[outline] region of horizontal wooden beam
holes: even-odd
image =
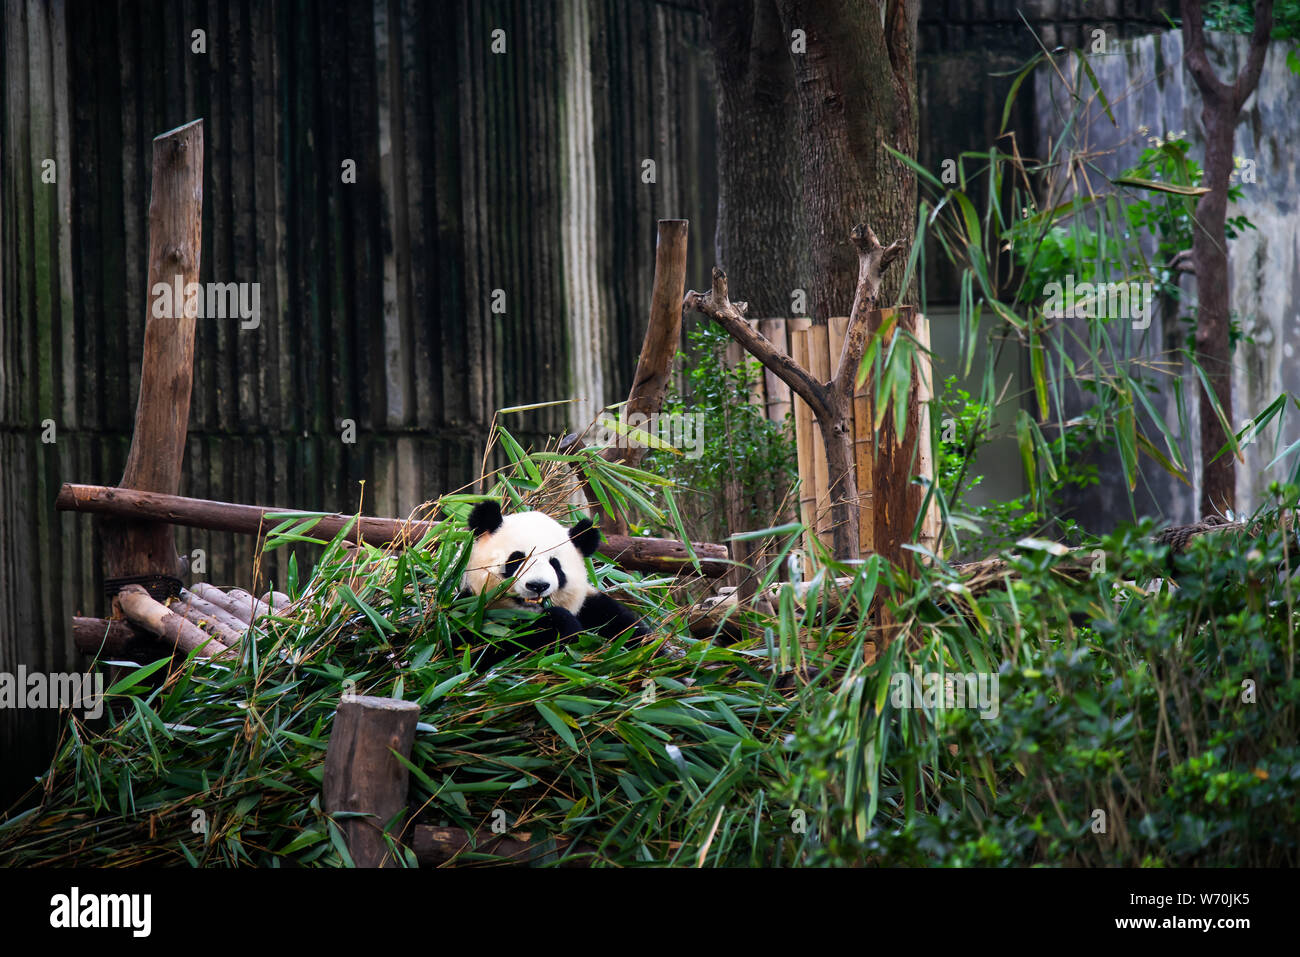
[[[299,510],[222,502],[120,488],[64,483],[55,502],[58,510],[106,514],[119,517],[156,520],[184,526],[239,533],[261,535],[282,521],[276,514],[304,514]],[[606,537],[599,550],[625,570],[675,574],[695,570],[683,542],[666,539],[611,535]],[[311,534],[329,540],[356,519],[350,535],[357,534],[365,543],[377,546],[418,542],[434,525],[430,522],[326,513],[314,526]],[[729,569],[727,546],[715,543],[691,543],[706,577],[720,577]]]
[[[154,660],[172,652],[173,648],[161,646],[155,637],[124,620],[81,617],[72,617],[72,634],[74,645],[79,652],[91,656],[137,660]]]

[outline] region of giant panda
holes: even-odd
[[[479,663],[490,666],[523,647],[533,651],[559,641],[567,641],[585,631],[594,632],[611,641],[629,632],[630,641],[638,641],[648,633],[636,614],[589,583],[585,558],[594,554],[600,544],[600,533],[588,518],[569,528],[539,510],[503,515],[498,501],[486,500],[474,505],[467,524],[474,537],[462,582],[463,590],[477,595],[492,591],[504,582],[511,582],[505,593],[494,601],[492,607],[536,608],[540,612],[531,630],[520,634],[512,644],[487,649]]]

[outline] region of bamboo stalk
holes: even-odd
[[[796,444],[800,482],[799,505],[800,519],[806,530],[805,552],[810,556],[813,552],[812,538],[816,533],[816,510],[817,492],[813,461],[818,452],[813,431],[814,425],[813,412],[801,396],[796,393],[793,399],[795,418]],[[791,332],[791,359],[802,368],[808,368],[810,324]]]
[[[815,526],[818,538],[829,548],[833,546],[833,539],[829,477],[825,447],[827,436],[823,434],[821,422],[814,417],[811,430],[814,451],[812,457],[815,496]],[[828,325],[823,324],[812,324],[808,332],[808,371],[818,382],[827,382],[831,375],[831,363]]]
[[[932,443],[930,403],[934,397],[933,366],[932,357],[928,355],[918,356],[918,365],[922,377],[917,389],[919,409],[919,433],[918,474],[927,478],[932,483],[936,481]],[[941,530],[941,516],[937,498],[932,498],[923,518],[919,542],[937,555]],[[916,337],[921,346],[928,351],[930,347],[930,330],[928,318],[918,313],[917,318]]]

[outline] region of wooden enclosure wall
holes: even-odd
[[[244,329],[238,319],[199,319],[184,495],[300,508],[353,511],[375,514],[398,515],[473,480],[496,408],[581,395],[584,409],[625,398],[644,334],[659,217],[691,220],[690,285],[708,281],[716,203],[712,150],[714,108],[702,17],[678,4],[631,0],[221,2],[97,0],[3,0],[0,152],[0,671],[79,669],[66,628],[70,615],[102,611],[100,545],[91,518],[52,510],[61,482],[118,483],[135,410],[144,323],[151,138],[194,117],[204,119],[206,140],[201,282],[258,283],[260,323]],[[254,543],[238,536],[178,528],[181,550],[204,549],[211,582],[251,585]],[[38,770],[48,757],[49,715],[0,713],[0,749],[8,769]],[[561,406],[509,417],[503,423],[527,445],[567,432],[580,413]],[[642,181],[646,159],[655,160],[655,183]],[[45,159],[54,159],[54,183],[42,181]],[[490,49],[497,29],[504,31],[505,53]],[[203,30],[206,52],[195,52],[194,30]],[[347,162],[355,162],[355,183],[343,182]],[[0,799],[14,779],[0,775]],[[505,312],[490,310],[497,289]]]

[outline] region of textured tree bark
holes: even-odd
[[[633,383],[626,406],[626,420],[635,422],[634,416],[647,416],[659,413],[662,409],[671,376],[672,365],[681,343],[682,299],[684,295],[689,222],[685,220],[660,220],[658,224],[655,270],[648,324]],[[638,465],[647,450],[644,444],[624,439],[624,445],[605,450],[604,458],[634,466]],[[626,532],[625,524],[620,531]]]
[[[730,275],[765,278],[750,299],[752,314],[761,318],[792,315],[791,295],[808,282],[807,247],[797,203],[800,192],[794,76],[789,61],[790,37],[783,30],[775,0],[708,0],[705,4],[717,81],[718,179],[719,196],[715,243],[716,262]]]
[[[148,302],[140,387],[131,447],[120,485],[126,488],[173,494],[179,491],[191,397],[196,317],[185,308],[185,288],[198,281],[201,246],[203,158],[203,127],[201,119],[155,137],[149,222]],[[171,527],[163,522],[105,522],[104,550],[106,578],[149,574],[180,575],[183,570]],[[162,285],[172,293],[172,308],[167,316],[154,316],[155,289]]]
[[[1209,190],[1198,199],[1191,257],[1197,285],[1196,354],[1229,425],[1234,422],[1232,398],[1228,260],[1225,229],[1229,180],[1233,167],[1233,139],[1242,106],[1258,84],[1272,26],[1272,0],[1255,0],[1255,22],[1246,63],[1235,82],[1229,85],[1218,78],[1206,56],[1202,0],[1184,0],[1182,29],[1186,64],[1202,96],[1202,120],[1206,142],[1203,185]],[[1208,393],[1202,392],[1200,402],[1200,434],[1203,469],[1200,506],[1204,516],[1235,507],[1235,462],[1231,450],[1211,461],[1228,440]]]
[[[810,314],[815,322],[824,323],[851,299],[854,287],[853,250],[841,241],[853,224],[868,218],[883,235],[910,237],[915,227],[916,178],[884,149],[887,144],[907,156],[916,156],[917,121],[914,53],[919,0],[775,0],[786,39],[800,29],[806,38],[806,52],[800,54],[786,42],[794,68],[799,164],[802,176],[796,204],[802,218],[802,232],[809,246]],[[897,275],[881,290],[886,303],[896,298],[901,280]]]

